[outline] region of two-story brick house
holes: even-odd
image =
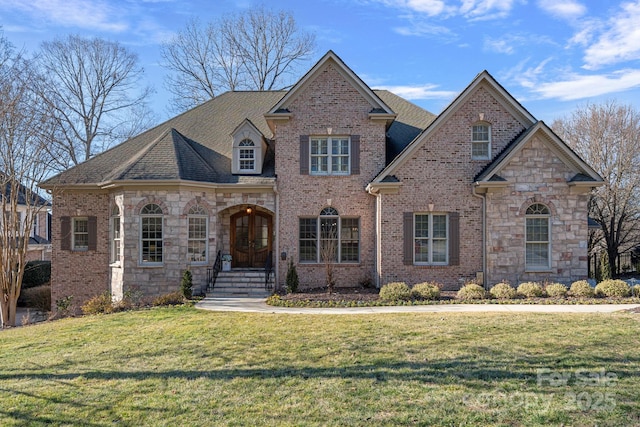
[[[191,269],[196,286],[205,286],[206,272],[218,252],[231,255],[233,270],[262,267],[271,253],[279,286],[284,283],[288,261],[295,262],[303,286],[316,287],[325,285],[327,259],[331,260],[336,286],[352,286],[367,280],[379,285],[398,279],[410,283],[434,280],[453,290],[469,279],[491,284],[498,281],[551,280],[569,282],[587,275],[587,205],[590,189],[601,184],[602,178],[573,152],[542,122],[538,121],[486,72],[482,72],[438,117],[387,91],[372,90],[336,55],[329,51],[290,91],[225,93],[41,184],[53,192],[53,300],[70,294],[81,301],[109,289],[117,299],[133,287],[151,296],[176,290],[183,270]]]

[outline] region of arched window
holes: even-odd
[[[525,250],[526,270],[548,270],[550,266],[550,213],[549,208],[545,205],[540,203],[534,203],[527,208],[526,213],[526,228],[525,232],[526,236]]]
[[[485,123],[479,123],[472,126],[471,151],[473,160],[488,160],[491,156],[491,129],[489,125]]]
[[[243,139],[239,144],[239,154],[238,158],[239,164],[239,169],[241,172],[245,171],[255,171],[255,162],[256,158],[255,145],[253,141],[249,139]]]
[[[196,206],[191,207],[188,213],[188,260],[192,263],[197,263],[206,264],[208,260],[208,246],[207,242],[208,238],[208,215],[206,210],[201,206],[196,205]]]
[[[336,209],[332,207],[325,207],[317,217],[300,218],[299,228],[300,262],[323,263],[327,262],[352,263],[359,261],[359,218],[351,217],[341,217]]]
[[[120,210],[118,206],[114,206],[111,215],[111,263],[120,263],[121,259],[121,221]]]
[[[156,204],[148,204],[142,208],[140,213],[141,217],[141,232],[140,236],[141,250],[141,264],[159,264],[163,262],[163,212],[161,207]]]

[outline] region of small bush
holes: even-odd
[[[525,297],[531,298],[540,297],[544,297],[544,290],[542,286],[538,283],[534,282],[524,282],[519,285],[517,289],[517,293]]]
[[[622,280],[616,279],[610,279],[599,282],[595,288],[595,292],[596,296],[603,297],[628,297],[630,294],[630,288],[628,284]]]
[[[500,299],[512,299],[516,298],[517,294],[515,289],[509,284],[504,282],[494,285],[489,291],[489,292],[493,298]]]
[[[574,297],[590,298],[594,296],[594,290],[589,283],[585,280],[581,280],[572,283],[568,294]]]
[[[156,306],[179,305],[184,303],[184,297],[181,292],[174,292],[162,295],[156,297],[152,302],[152,306]]]
[[[81,307],[82,314],[89,315],[100,314],[113,312],[113,307],[111,294],[109,292],[105,292],[102,294],[94,297],[85,302]]]
[[[545,286],[545,290],[548,296],[553,297],[564,297],[566,296],[568,291],[566,286],[560,283],[552,283]]]
[[[388,302],[407,301],[411,299],[411,291],[405,282],[392,282],[383,286],[380,290],[379,294],[379,298],[381,301]]]
[[[26,307],[33,308],[40,311],[47,312],[51,310],[51,288],[48,284],[36,287],[24,289],[21,290],[21,297]]]
[[[425,282],[414,285],[411,291],[411,297],[417,300],[435,300],[439,299],[440,295],[440,285],[433,283]]]
[[[632,296],[636,297],[640,297],[640,285],[634,285],[632,288]]]
[[[73,297],[74,296],[70,295],[56,300],[56,306],[57,314],[62,317],[68,317],[74,312]]]
[[[292,260],[290,259],[288,264],[288,268],[286,276],[286,284],[287,292],[292,293],[297,292],[299,284],[299,279],[296,267]]]
[[[483,287],[474,283],[470,283],[463,286],[457,293],[457,298],[463,300],[469,300],[486,299],[487,293]]]
[[[51,279],[51,261],[29,261],[25,266],[22,282],[22,289],[37,287],[49,283]]]
[[[191,271],[187,269],[184,271],[181,282],[180,289],[181,294],[183,295],[185,299],[191,299],[192,295],[193,280]]]

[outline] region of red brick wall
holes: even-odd
[[[72,295],[74,307],[78,308],[87,300],[108,290],[109,276],[109,198],[106,193],[94,192],[80,192],[66,191],[54,195],[53,201],[52,236],[52,309],[56,309],[55,300]],[[76,217],[96,216],[97,220],[97,251],[70,251],[61,249],[62,238],[61,233],[61,220],[63,216]]]
[[[336,69],[334,64],[328,63],[295,99],[287,106],[293,117],[287,122],[278,124],[276,131],[276,168],[280,201],[279,246],[277,253],[285,251],[296,263],[303,287],[325,286],[324,264],[298,264],[298,238],[299,218],[303,216],[318,216],[322,209],[330,204],[343,216],[360,217],[360,264],[337,264],[335,268],[336,286],[354,286],[366,278],[373,279],[375,252],[375,198],[365,192],[365,186],[384,168],[385,156],[385,123],[374,123],[367,117],[372,107],[365,99]],[[300,135],[320,136],[330,134],[327,128],[331,128],[331,135],[360,135],[360,174],[347,176],[316,176],[300,174]],[[286,276],[286,262],[279,262],[281,284]]]

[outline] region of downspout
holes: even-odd
[[[473,183],[472,192],[473,196],[477,197],[482,199],[482,264],[483,282],[482,286],[486,288],[487,278],[487,257],[486,255],[487,251],[486,246],[487,242],[487,238],[486,234],[487,232],[486,217],[486,193],[482,194],[477,193],[477,183]]]
[[[273,190],[275,194],[275,243],[276,253],[273,255],[275,259],[274,287],[274,292],[277,290],[279,282],[279,274],[280,256],[279,252],[280,250],[279,235],[280,237],[279,228],[280,224],[279,217],[279,193],[276,182],[273,187]]]

